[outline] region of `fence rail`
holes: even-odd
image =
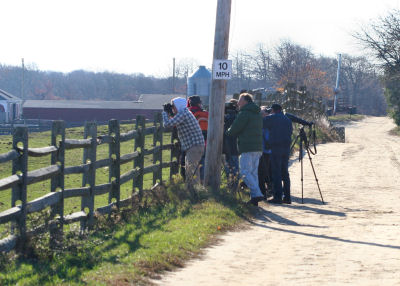
[[[92,226],[94,218],[94,213],[107,214],[116,209],[130,205],[134,200],[143,198],[143,179],[145,174],[153,173],[153,183],[162,180],[162,169],[169,168],[170,172],[170,177],[178,172],[178,160],[179,152],[176,140],[176,132],[170,129],[163,129],[161,114],[156,114],[152,126],[146,128],[146,121],[144,117],[138,116],[135,121],[127,121],[123,123],[135,124],[135,128],[125,133],[120,133],[120,121],[111,119],[108,123],[108,134],[97,135],[97,123],[88,121],[85,125],[83,139],[71,139],[65,138],[65,123],[61,121],[53,121],[51,128],[51,146],[36,148],[28,148],[28,127],[16,127],[13,132],[13,146],[11,151],[0,155],[0,164],[12,162],[12,174],[5,178],[0,179],[0,191],[11,189],[11,208],[0,213],[0,224],[12,223],[11,234],[0,241],[0,252],[7,252],[14,249],[18,245],[25,242],[28,236],[50,231],[50,242],[61,240],[65,225],[80,222],[81,231]],[[27,201],[27,194],[29,185],[51,179],[50,192],[31,201]],[[27,229],[27,215],[39,212],[50,207],[50,221],[33,229]],[[82,164],[74,166],[65,166],[65,150],[83,149]],[[28,157],[50,156],[51,160],[50,165],[33,171],[28,171]],[[70,214],[64,215],[64,199],[75,198],[81,198],[80,210]],[[82,174],[82,187],[65,189],[65,176],[71,174]],[[96,169],[108,167],[109,173],[108,183],[96,185]],[[132,182],[133,194],[125,200],[120,200],[120,186]],[[109,154],[108,158],[97,160],[96,155],[97,146],[108,143],[109,149]],[[94,203],[95,196],[109,194],[108,204],[94,209]],[[120,144],[131,140],[134,144],[133,152],[120,155]],[[153,135],[153,140],[151,148],[145,149],[145,135]],[[121,175],[120,166],[130,162],[134,167]],[[153,155],[152,165],[144,167],[144,159],[145,155]],[[171,151],[169,162],[163,162],[162,152],[166,150]],[[171,134],[171,141],[167,144],[163,145],[163,138],[166,133]]]

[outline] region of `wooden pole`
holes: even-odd
[[[22,98],[21,110],[20,115],[21,119],[24,119],[23,108],[25,102],[24,87],[24,58],[22,58],[22,71],[21,88],[21,100]]]
[[[221,161],[224,120],[224,110],[226,94],[226,80],[213,80],[209,105],[209,121],[207,137],[207,148],[205,162],[205,184],[211,187],[213,191],[218,191],[220,186],[221,176]],[[217,59],[223,60],[228,58],[229,33],[231,6],[231,0],[218,0],[217,7],[215,32],[213,62]]]
[[[173,58],[173,75],[172,90],[172,94],[175,94],[175,58]]]

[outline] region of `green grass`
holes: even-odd
[[[328,120],[333,123],[338,122],[344,122],[359,121],[364,119],[365,117],[364,115],[358,114],[348,115],[350,114],[341,114],[337,115],[328,117]]]
[[[50,249],[48,233],[32,237],[25,246],[27,251],[23,255],[12,252],[8,254],[0,254],[0,285],[105,285],[148,284],[147,277],[153,277],[164,271],[183,265],[184,261],[200,253],[202,248],[213,242],[217,234],[237,226],[250,211],[240,201],[230,195],[216,196],[202,189],[200,202],[192,204],[182,183],[174,182],[164,193],[159,201],[149,196],[141,206],[135,203],[135,209],[126,209],[109,217],[97,217],[94,229],[80,235],[78,223],[65,227],[64,240],[60,249]],[[46,181],[28,186],[28,201],[50,192],[50,182]],[[29,147],[42,147],[50,145],[50,132],[29,134]],[[82,163],[82,150],[66,151],[66,166],[78,165]],[[50,165],[50,156],[38,158],[29,158],[28,169],[33,170]],[[49,208],[44,211],[30,216],[28,225],[31,229],[47,220]],[[65,199],[65,214],[80,210],[80,198]],[[65,188],[81,187],[82,175],[67,175],[65,179]],[[0,196],[0,212],[11,207],[11,191],[1,191]],[[0,136],[0,153],[8,152],[11,148],[12,136]],[[108,170],[104,168],[96,171],[96,184],[108,183]],[[66,130],[66,138],[83,138],[83,128],[74,128]],[[126,198],[132,194],[132,182],[121,186],[121,199]],[[0,164],[0,179],[11,175],[11,164]],[[108,145],[100,145],[97,150],[97,159],[108,158]],[[121,155],[134,151],[134,141],[121,144]],[[95,197],[95,207],[106,205],[108,201],[108,195]],[[10,230],[10,224],[0,226],[0,238],[7,236]],[[144,188],[148,189],[152,184],[152,174],[147,174],[144,179]],[[133,167],[133,162],[121,166],[121,175]],[[152,148],[152,135],[146,137],[146,148]],[[163,161],[170,161],[170,151],[163,151]],[[152,164],[152,155],[145,156],[145,166]],[[98,135],[107,134],[107,127],[99,127]],[[165,169],[162,174],[167,182],[169,177],[169,170]],[[170,142],[170,137],[167,133],[163,138],[166,145]],[[120,133],[127,132],[130,127],[124,126]]]
[[[28,201],[38,198],[50,192],[50,180],[40,182],[27,186],[27,193]],[[29,133],[29,147],[44,147],[50,145],[50,131],[46,132],[34,133]],[[83,149],[75,149],[73,150],[67,150],[65,156],[65,166],[76,166],[82,164],[83,156]],[[28,170],[30,171],[45,167],[50,165],[50,156],[37,158],[29,157],[28,162]],[[66,215],[80,210],[81,198],[69,198],[64,200],[64,214]],[[65,176],[65,189],[72,188],[77,188],[82,186],[82,175],[76,174]],[[0,191],[0,212],[11,208],[11,190]],[[12,149],[12,136],[0,136],[0,154],[6,153]],[[97,169],[96,174],[96,185],[107,183],[109,179],[108,167]],[[66,138],[71,139],[82,139],[84,128],[71,128],[66,130]],[[12,163],[10,162],[4,164],[0,164],[0,178],[4,178],[12,175]],[[126,199],[132,195],[132,181],[121,186],[121,199]],[[134,152],[134,140],[121,143],[121,155]],[[104,144],[97,147],[97,160],[108,158],[108,144]],[[108,194],[95,197],[95,208],[108,205]],[[0,225],[0,239],[8,235],[10,231],[10,224]],[[144,188],[149,189],[152,185],[152,174],[146,174],[144,177]],[[121,175],[133,168],[133,161],[121,166]],[[145,142],[145,148],[148,149],[152,148],[153,135],[147,135]],[[107,126],[98,126],[98,135],[108,134],[108,130]],[[134,125],[121,125],[121,134],[133,129]],[[153,156],[148,154],[145,158],[145,166],[153,164]],[[163,162],[170,161],[170,151],[167,150],[163,152]],[[164,144],[169,144],[171,139],[170,134],[165,134],[163,138]],[[169,180],[169,168],[163,170],[163,176],[164,180]]]
[[[159,204],[149,208],[139,209],[135,211],[129,210],[116,215],[109,219],[102,217],[97,221],[95,229],[85,238],[81,239],[74,233],[70,232],[65,239],[65,250],[53,252],[40,247],[40,241],[31,241],[35,248],[30,258],[20,258],[9,261],[10,257],[0,257],[0,285],[116,285],[147,284],[148,277],[156,277],[160,272],[182,266],[185,260],[200,253],[202,248],[214,241],[215,235],[237,226],[249,213],[247,208],[231,196],[214,196],[204,190],[201,193],[201,202],[193,205],[187,200],[170,200],[165,204]],[[171,194],[185,196],[186,191],[180,184],[171,187],[166,191],[171,199]]]
[[[396,127],[390,131],[390,134],[396,136],[400,136],[400,126],[398,126]]]

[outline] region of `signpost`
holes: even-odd
[[[230,78],[232,73],[232,65],[231,61],[227,60],[228,54],[230,20],[231,6],[231,0],[218,0],[217,5],[213,61],[213,77],[211,93],[209,104],[209,120],[207,138],[207,143],[205,163],[205,185],[210,186],[213,191],[217,192],[220,188],[221,174],[222,144],[223,138],[224,116],[224,112],[226,93],[226,80]]]
[[[215,59],[213,65],[213,80],[227,80],[231,79],[232,75],[232,61],[230,60],[221,60]]]

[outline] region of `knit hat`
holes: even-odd
[[[271,107],[272,111],[277,112],[283,111],[282,110],[282,109],[281,105],[275,103],[274,105],[273,103]]]

